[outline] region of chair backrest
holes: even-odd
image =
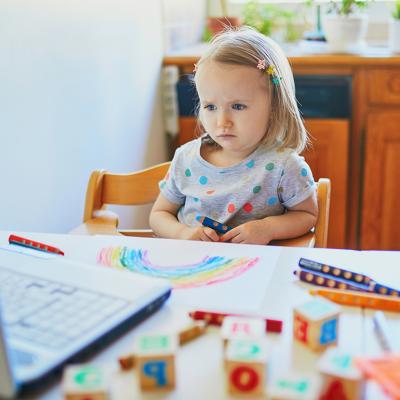
[[[106,205],[140,205],[153,203],[156,199],[159,193],[158,182],[164,178],[170,165],[169,161],[146,169],[127,174],[116,174],[110,173],[104,170],[96,170],[91,174],[87,188],[83,221],[85,222],[93,217],[96,211],[105,209]]]
[[[166,175],[171,162],[165,162],[140,171],[127,174],[116,174],[110,173],[104,170],[96,170],[91,174],[87,188],[83,221],[84,223],[90,220],[101,215],[107,219],[109,215],[101,213],[106,210],[106,205],[135,205],[150,204],[155,201],[159,193],[159,188],[158,184]],[[317,183],[317,193],[319,212],[317,223],[314,229],[313,238],[309,243],[315,247],[326,247],[327,245],[329,218],[331,185],[329,179],[321,177]],[[306,242],[297,241],[296,245],[307,245]],[[290,240],[286,240],[284,245],[291,245]],[[116,215],[114,215],[114,220],[116,225],[118,224]],[[126,232],[125,234],[135,234]]]
[[[330,206],[331,184],[330,180],[327,178],[319,178],[317,185],[317,193],[318,205],[319,213],[316,225],[314,229],[315,237],[315,243],[314,247],[324,248],[327,247],[328,231],[329,224]]]

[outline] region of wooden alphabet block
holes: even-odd
[[[318,398],[319,388],[319,383],[315,376],[310,375],[310,376],[291,373],[274,377],[268,385],[268,398],[271,400],[314,400]]]
[[[139,337],[135,343],[135,367],[137,371],[140,388],[145,391],[158,390],[169,390],[175,388],[175,355],[177,347],[177,337],[173,335],[166,335],[161,334],[157,335],[148,335]]]
[[[338,336],[338,330],[340,307],[334,303],[320,297],[315,298],[301,305],[294,308],[293,335],[295,339],[303,343],[313,350],[321,350],[330,345],[336,344]]]
[[[232,339],[228,343],[225,359],[228,392],[233,395],[237,394],[256,395],[262,395],[265,390],[267,370],[267,356],[266,345],[263,340],[237,339]]]
[[[336,348],[329,348],[323,355],[319,363],[319,370],[321,374],[322,381],[321,394],[320,400],[329,400],[333,399],[348,400],[360,400],[365,398],[365,381],[362,374],[357,368],[354,362],[354,357],[347,353],[340,351]]]
[[[91,364],[74,365],[68,366],[64,369],[62,385],[65,400],[106,400],[110,398],[110,390],[111,372],[109,368],[104,366]]]
[[[238,317],[234,316],[226,316],[223,321],[221,330],[221,334],[225,347],[228,340],[233,339],[261,339],[265,337],[265,321],[261,319],[251,318]]]

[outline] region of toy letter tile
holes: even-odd
[[[308,322],[308,321],[302,318],[299,314],[295,314],[294,317],[294,337],[300,341],[306,343],[307,343]]]
[[[110,369],[104,366],[91,364],[83,365],[77,365],[67,366],[64,371],[62,384],[64,395],[64,399],[69,400],[105,400],[109,399],[110,381],[111,373]]]
[[[226,369],[228,389],[229,393],[234,394],[259,395],[264,393],[265,383],[266,377],[267,359],[266,345],[263,341],[234,339],[229,341],[226,353]]]
[[[314,299],[294,308],[293,335],[295,339],[305,344],[313,350],[320,350],[329,345],[335,344],[337,340],[338,330],[338,320],[340,309],[337,305],[325,299],[316,296]]]
[[[365,381],[361,373],[356,367],[353,360],[353,356],[347,353],[340,351],[336,348],[330,348],[323,355],[319,363],[319,370],[321,374],[322,381],[321,396],[321,400],[329,400],[335,398],[346,400],[355,400],[364,399],[365,393]]]
[[[265,337],[265,321],[261,319],[253,318],[246,318],[240,317],[228,316],[224,318],[221,330],[221,333],[225,346],[228,339],[259,339]]]
[[[320,341],[321,345],[330,344],[336,341],[337,337],[337,319],[335,318],[336,319],[331,319],[326,321],[321,324],[320,335]]]
[[[268,398],[272,400],[313,400],[318,398],[319,386],[316,377],[296,374],[288,374],[286,375],[278,376],[273,379],[268,386]]]
[[[135,365],[137,369],[139,384],[142,390],[167,390],[175,388],[175,354],[177,346],[177,337],[170,335],[163,335],[149,335],[139,337],[135,343]]]

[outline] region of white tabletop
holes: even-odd
[[[292,340],[292,317],[293,307],[311,298],[307,290],[309,286],[297,281],[292,272],[296,267],[300,256],[320,260],[334,265],[362,270],[369,274],[374,271],[381,277],[400,276],[395,270],[400,267],[400,252],[363,252],[343,250],[291,248],[281,248],[279,257],[273,271],[259,311],[267,317],[284,320],[283,332],[279,334],[267,333],[267,340],[269,350],[269,376],[279,373],[291,372],[317,374],[316,365],[321,355]],[[137,398],[190,399],[223,399],[228,398],[225,382],[221,341],[218,328],[212,327],[205,335],[179,348],[176,359],[177,375],[177,388],[169,393],[157,394],[142,394],[138,388],[134,371],[116,373],[112,391],[112,399],[120,400]],[[157,331],[174,332],[186,327],[191,321],[187,314],[187,306],[169,301],[159,311],[91,359],[91,362],[106,363],[117,366],[117,357],[131,351],[134,337],[141,334]],[[338,347],[348,352],[361,355],[381,355],[382,351],[373,331],[372,321],[373,311],[363,311],[355,307],[342,307],[340,319]],[[22,236],[60,247],[70,259],[94,263],[93,247],[96,237],[33,233],[18,233]],[[400,326],[398,313],[386,313],[393,336],[395,349],[399,349]],[[60,385],[56,384],[52,387],[48,388],[35,398],[49,400],[58,399],[62,396]],[[368,384],[367,399],[379,400],[387,397],[373,384]],[[0,245],[6,244],[9,232],[0,232]]]

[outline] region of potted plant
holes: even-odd
[[[389,31],[389,47],[392,52],[400,53],[400,0],[396,0],[395,5],[395,9],[392,13],[392,18],[390,22]]]
[[[300,35],[296,30],[294,22],[296,15],[293,11],[284,10],[273,4],[261,4],[258,0],[253,0],[246,3],[243,9],[243,24],[254,28],[265,35],[275,37],[275,39],[281,42],[293,42],[299,39]],[[277,38],[280,32],[282,37]]]
[[[337,2],[331,2],[329,6],[328,12],[323,19],[323,26],[329,49],[334,52],[357,52],[364,46],[364,40],[367,28],[368,19],[366,14],[361,12],[368,5],[368,0],[342,0]]]
[[[220,0],[219,3],[222,16],[216,17],[209,17],[207,21],[207,25],[208,35],[212,36],[224,30],[226,26],[240,26],[240,22],[239,18],[235,17],[228,16],[228,0]]]

